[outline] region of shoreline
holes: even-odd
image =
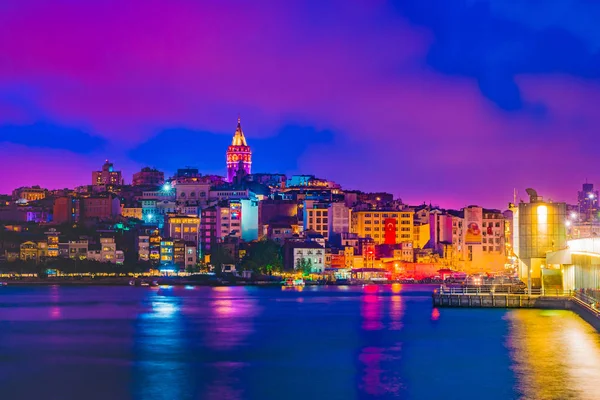
[[[265,281],[260,280],[252,281],[201,280],[161,277],[145,277],[144,279],[127,277],[128,278],[107,278],[78,280],[62,279],[30,279],[8,280],[0,280],[0,283],[7,283],[4,286],[0,285],[0,289],[3,287],[11,287],[16,286],[21,287],[30,286],[34,287],[45,286],[140,286],[142,281],[149,283],[154,281],[158,283],[155,286],[161,286],[165,285],[172,286],[205,286],[209,287],[222,286],[247,286],[270,287],[278,287],[282,286],[282,282],[277,280]],[[422,285],[426,286],[439,285],[435,283],[423,283],[417,282],[409,283],[393,282],[346,282],[338,284],[306,281],[304,286],[347,286],[382,285],[400,284],[407,285]],[[132,280],[136,283],[133,285],[129,284]]]

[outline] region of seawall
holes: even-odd
[[[574,312],[600,332],[600,311],[593,308],[580,299],[570,296],[535,296],[511,294],[445,294],[436,293],[433,294],[433,307],[473,308],[519,308],[548,309],[569,310]]]

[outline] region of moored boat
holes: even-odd
[[[294,279],[288,278],[281,284],[285,287],[298,287],[305,286],[305,283],[303,279]]]

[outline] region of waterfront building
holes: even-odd
[[[476,206],[470,206],[463,209],[464,220],[461,227],[462,231],[458,245],[454,247],[462,261],[464,259],[462,270],[468,273],[487,272],[503,272],[507,261],[504,236],[505,232],[504,217],[499,210],[484,209]]]
[[[144,167],[138,172],[134,173],[132,183],[133,186],[160,186],[164,184],[165,180],[164,176],[164,172],[148,167]]]
[[[120,265],[124,263],[124,254],[122,250],[117,250],[115,239],[112,237],[100,237],[100,248],[98,249],[88,250],[87,255],[87,259],[100,262],[106,262]]]
[[[549,288],[549,284],[556,283],[557,279],[548,279],[548,277],[555,276],[561,277],[562,285],[561,289],[566,290],[581,290],[592,289],[597,291],[600,287],[600,238],[596,237],[567,240],[565,248],[555,251],[546,253],[545,265],[541,270],[543,276],[542,283],[545,288]]]
[[[238,123],[231,144],[228,148],[226,154],[227,178],[227,182],[233,182],[235,177],[238,175],[238,171],[241,169],[245,175],[249,175],[251,172],[252,158],[252,152],[246,141],[241,125],[240,119],[238,116]]]
[[[536,191],[532,189],[527,189],[530,199],[529,203],[521,202],[510,207],[513,212],[513,237],[514,251],[517,258],[519,278],[527,282],[528,287],[541,287],[542,268],[546,262],[546,253],[556,251],[565,247],[566,241],[566,204],[562,202],[556,202],[544,201],[542,197],[538,196]]]
[[[149,241],[150,237],[149,235],[138,235],[136,238],[136,245],[138,256],[138,260],[143,261],[150,261],[150,245]]]
[[[27,241],[20,244],[19,250],[19,259],[22,261],[33,261],[37,263],[41,261],[48,256],[48,245],[46,241],[36,241],[38,242],[31,241]]]
[[[169,260],[171,248],[171,244],[172,242],[172,264],[177,267],[180,271],[184,271],[188,268],[196,267],[197,261],[197,244],[191,242],[187,242],[181,239],[175,239],[171,241],[170,240],[166,240],[161,243],[161,264],[170,264]],[[163,242],[165,246],[163,251]],[[163,256],[165,257],[163,261]]]
[[[47,249],[48,247],[47,256],[50,257],[59,257],[59,237],[60,233],[55,228],[51,228],[46,232],[44,232],[47,238],[46,243],[47,241]]]
[[[22,187],[15,189],[12,193],[12,199],[16,201],[21,200],[27,202],[41,200],[47,196],[48,190],[40,187],[41,186],[33,186],[31,187]]]
[[[322,273],[325,268],[325,248],[317,242],[309,241],[289,241],[284,246],[284,268],[287,270],[298,270],[299,266],[304,262],[310,262],[311,266],[311,272],[316,273]]]
[[[370,210],[353,210],[351,214],[351,232],[355,233],[362,237],[368,238],[372,238],[376,244],[388,244],[413,242],[413,219],[414,211],[410,209],[404,209],[400,210],[392,208],[389,209],[382,208]]]
[[[200,217],[172,214],[166,216],[164,230],[165,236],[176,240],[180,239],[186,242],[198,243],[200,238],[199,232],[200,226]]]
[[[106,160],[100,171],[92,171],[92,186],[123,186],[123,181],[121,171],[114,170],[113,164]]]
[[[184,248],[185,254],[185,258],[182,266],[184,270],[190,268],[194,268],[198,263],[198,244],[190,242],[186,242]]]
[[[151,231],[148,239],[149,247],[149,260],[154,264],[158,264],[160,261],[160,250],[162,238],[158,229],[156,229]]]
[[[160,243],[160,265],[168,266],[173,264],[174,256],[174,244],[173,240],[169,239],[163,239]]]
[[[86,259],[89,248],[88,240],[76,240],[62,243],[59,243],[59,256],[64,258],[79,259],[79,260]]]

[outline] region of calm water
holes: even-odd
[[[40,287],[0,287],[0,399],[8,399],[345,399],[384,398],[429,399],[600,399],[600,335],[576,315],[565,311],[432,309],[429,286],[396,285],[376,288],[319,287],[302,290],[267,288],[226,288]]]

